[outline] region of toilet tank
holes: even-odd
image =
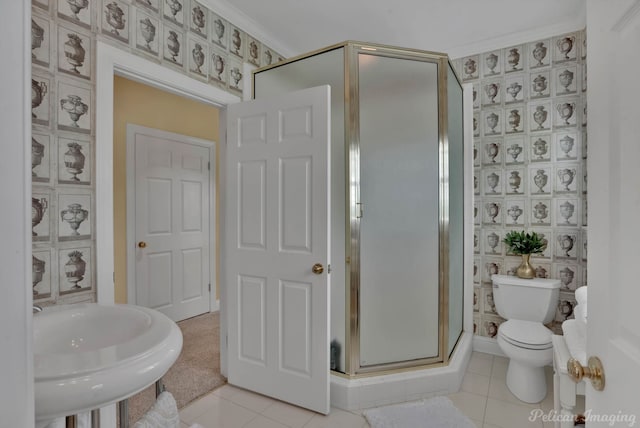
[[[550,322],[554,317],[559,297],[560,279],[522,279],[514,276],[500,275],[492,275],[494,301],[498,314],[507,320],[514,319],[546,323]]]

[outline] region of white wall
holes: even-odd
[[[31,75],[30,40],[30,16],[31,2],[15,1],[3,1],[0,17],[0,51],[3,55],[4,65],[0,82],[0,136],[2,151],[0,158],[0,180],[2,184],[1,197],[5,201],[0,218],[0,234],[2,241],[0,248],[0,272],[2,296],[0,302],[0,378],[2,382],[0,389],[0,424],[4,427],[34,427],[33,413],[32,322],[30,307],[32,303],[31,288],[31,255],[30,226],[28,217],[31,191],[30,154],[31,121],[28,83]]]

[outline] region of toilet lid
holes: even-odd
[[[516,346],[529,349],[546,349],[552,346],[552,332],[541,323],[521,320],[509,320],[499,325],[499,334],[507,341]]]

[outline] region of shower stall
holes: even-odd
[[[334,393],[344,386],[345,396],[354,391],[352,381],[366,378],[370,384],[375,376],[401,374],[407,379],[410,371],[448,367],[463,331],[464,245],[464,191],[463,90],[446,54],[356,42],[344,42],[253,72],[253,98],[258,99],[296,90],[327,84],[331,86],[331,255],[331,337],[332,401]],[[347,397],[341,408],[354,407]],[[429,389],[439,393],[445,389],[440,385]]]

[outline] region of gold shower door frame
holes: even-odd
[[[448,181],[449,169],[447,127],[447,83],[448,57],[444,54],[379,45],[351,42],[346,44],[345,55],[345,119],[349,125],[345,127],[345,139],[348,149],[348,167],[349,223],[347,229],[347,250],[349,265],[346,291],[347,325],[345,371],[346,375],[374,375],[407,370],[425,366],[446,365],[450,356],[445,352],[448,348],[449,318],[448,298],[449,292],[449,243]],[[366,366],[360,365],[360,307],[359,302],[360,280],[360,207],[358,203],[360,199],[360,175],[359,82],[358,55],[362,53],[386,57],[436,63],[438,68],[439,201],[439,297],[438,354],[434,357]]]

